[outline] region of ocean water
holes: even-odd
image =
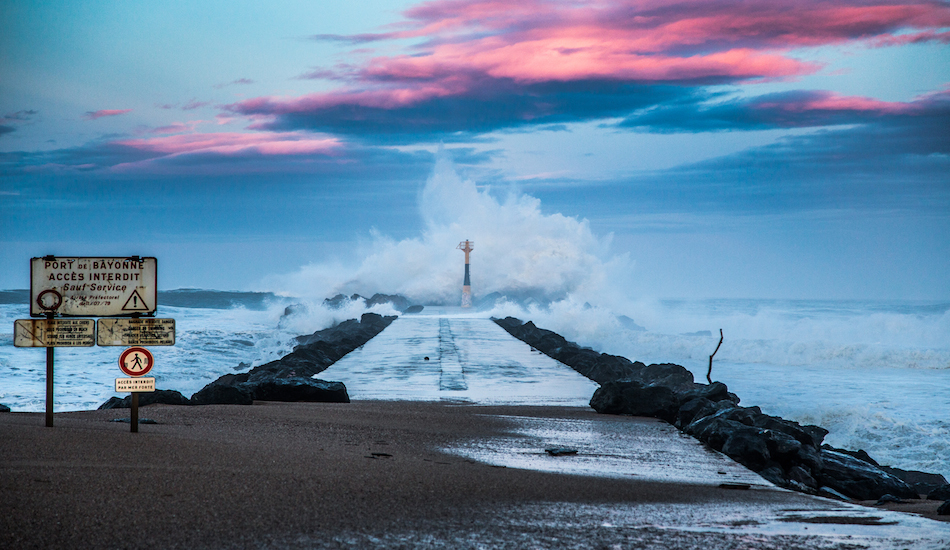
[[[646,362],[674,362],[689,368],[699,382],[705,380],[709,359],[723,330],[724,342],[714,358],[712,379],[724,382],[742,398],[742,405],[758,405],[767,413],[830,429],[826,442],[839,447],[865,450],[883,464],[950,475],[950,303],[897,301],[668,300],[633,303],[623,312],[646,330],[632,330],[611,312],[566,300],[543,308],[501,304],[483,315],[513,315],[559,333],[579,344]],[[245,371],[290,352],[296,335],[307,334],[364,312],[356,303],[343,310],[328,311],[316,303],[298,309],[299,313],[284,317],[285,307],[296,301],[270,294],[205,291],[160,292],[158,316],[176,318],[177,345],[151,348],[157,360],[153,372],[158,388],[179,390],[187,397],[222,374]],[[28,317],[26,291],[0,291],[0,402],[19,412],[45,410],[45,350],[13,347],[13,320]],[[113,395],[114,378],[123,376],[116,363],[122,347],[58,348],[56,352],[55,411],[94,409]],[[376,306],[376,313],[393,314],[387,306]]]

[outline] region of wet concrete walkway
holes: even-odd
[[[489,319],[458,308],[428,308],[421,314],[401,316],[380,334],[318,375],[319,379],[343,381],[352,400],[380,399],[385,400],[444,400],[486,404],[506,404],[587,406],[597,384],[511,336]]]

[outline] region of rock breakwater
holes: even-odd
[[[762,413],[761,408],[739,406],[740,398],[720,382],[701,384],[694,381],[692,373],[682,366],[668,363],[650,365],[584,348],[551,331],[508,317],[494,321],[513,336],[602,385],[592,396],[590,406],[600,413],[655,417],[663,420],[749,468],[776,485],[805,493],[860,500],[878,499],[886,495],[907,499],[917,499],[930,484],[941,485],[942,476],[882,467],[862,451],[854,452],[821,445],[828,431],[820,426],[806,425]]]

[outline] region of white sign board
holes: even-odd
[[[175,320],[164,318],[106,318],[97,320],[98,329],[97,333],[98,337],[97,342],[99,346],[170,346],[175,344]]]
[[[115,378],[115,391],[118,393],[145,392],[155,392],[155,377],[132,377],[130,378]]]
[[[134,314],[153,315],[157,306],[157,259],[152,257],[42,257],[31,259],[31,292],[30,315],[37,317],[52,313],[58,316],[80,316],[99,317],[130,316]]]
[[[22,319],[15,320],[14,331],[14,347],[86,347],[95,345],[95,324],[93,319]]]

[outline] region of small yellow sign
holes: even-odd
[[[166,318],[106,318],[97,320],[98,330],[98,346],[170,346],[175,344],[175,320]]]
[[[115,391],[119,393],[146,392],[155,392],[155,377],[130,377],[128,378],[115,378]]]
[[[14,347],[87,347],[95,345],[95,323],[93,319],[21,319],[15,320],[14,333]]]

